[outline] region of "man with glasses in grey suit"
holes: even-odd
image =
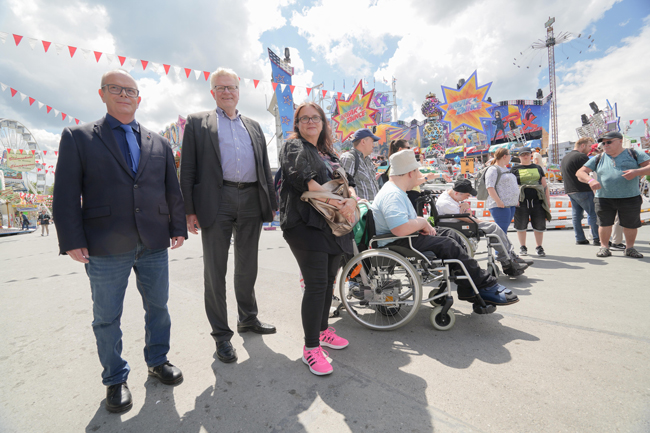
[[[217,358],[227,364],[238,359],[230,340],[233,332],[228,325],[225,281],[231,236],[234,236],[235,292],[238,308],[237,329],[239,333],[250,331],[261,334],[276,333],[275,327],[259,321],[254,286],[256,281],[258,264],[258,246],[263,222],[272,222],[277,203],[268,157],[265,138],[259,123],[240,114],[236,107],[239,100],[239,78],[233,70],[219,68],[210,77],[211,93],[217,104],[216,109],[189,115],[185,127],[182,150],[180,183],[184,199],[188,231],[196,235],[201,228],[204,267],[205,307],[217,348]]]

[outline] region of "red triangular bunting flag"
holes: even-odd
[[[73,57],[77,49],[76,47],[68,46],[71,58]]]
[[[52,109],[52,107],[48,106],[46,106],[47,113],[49,114]]]
[[[75,119],[76,124],[78,125],[80,121],[78,120],[80,119]]]
[[[307,92],[307,96],[309,96],[311,92],[312,88],[308,88],[307,86],[306,90]]]
[[[340,101],[342,94],[341,92],[337,92],[337,99],[339,99]]]
[[[323,97],[325,97],[327,93],[327,90],[322,90]]]
[[[170,69],[170,65],[164,64],[163,65],[166,75],[168,75]]]
[[[210,74],[211,73],[207,71],[203,71],[204,76],[206,81],[208,81]]]
[[[648,119],[643,119],[644,124],[647,124]]]
[[[12,88],[10,88],[11,94],[13,98],[17,92],[18,91]]]
[[[141,61],[143,69],[143,71],[145,70],[148,64],[148,61],[142,60]]]
[[[31,150],[31,151],[34,156],[36,151],[35,150]]]
[[[35,99],[31,97],[29,97],[29,105],[31,106],[35,101]]]
[[[289,86],[291,94],[293,94],[295,87],[294,85],[291,85]]]
[[[58,151],[53,151],[55,152],[55,156],[59,155],[58,154]]]
[[[97,62],[99,62],[100,59],[102,55],[102,53],[97,51],[94,51],[94,54]]]
[[[126,59],[126,57],[122,56],[118,56],[118,58],[120,62],[121,66],[123,66]]]
[[[48,172],[48,170],[45,170],[46,175]]]
[[[21,41],[23,37],[23,36],[18,35],[14,34],[13,35],[15,42],[16,46],[18,46]]]
[[[48,42],[43,40],[42,43],[44,47],[44,51],[47,52],[51,44],[51,42]]]
[[[65,119],[67,115],[66,114],[62,112],[61,114],[62,116],[62,120],[64,120]]]
[[[7,148],[7,152],[10,153],[11,153],[11,148]]]
[[[272,83],[273,89],[275,91],[278,85],[278,83]]]
[[[254,86],[256,89],[258,85],[260,81],[261,80],[255,80],[254,78],[253,82],[254,80]]]
[[[630,120],[629,123],[631,126],[633,124],[634,120]]]
[[[21,154],[23,153],[23,149],[21,149],[19,150]]]
[[[47,151],[44,150],[43,153],[45,156],[47,153]]]
[[[185,74],[186,72],[186,76],[188,79],[191,72],[191,69],[189,68],[184,68]]]

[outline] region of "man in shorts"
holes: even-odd
[[[634,258],[644,258],[634,247],[638,229],[641,225],[640,215],[642,202],[639,186],[639,176],[650,174],[650,158],[645,153],[623,148],[623,135],[617,131],[608,132],[598,139],[604,150],[600,157],[591,158],[577,173],[577,178],[582,182],[588,184],[595,193],[595,204],[601,247],[596,256],[601,257],[612,256],[606,240],[610,239],[613,224],[617,214],[625,236],[626,246],[625,255]],[[596,172],[598,176],[598,181],[589,176],[591,172]]]
[[[520,186],[520,202],[515,212],[514,219],[514,225],[519,239],[521,255],[527,255],[526,238],[526,232],[529,221],[532,226],[536,243],[536,252],[538,256],[546,256],[542,245],[543,239],[543,234],[546,229],[546,221],[551,215],[547,212],[550,200],[545,174],[541,166],[532,163],[532,157],[530,148],[523,148],[519,153],[520,163],[511,168],[511,173],[515,175]]]

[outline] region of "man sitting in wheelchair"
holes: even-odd
[[[501,264],[504,274],[511,276],[518,276],[522,274],[529,264],[517,256],[506,234],[496,223],[487,221],[482,221],[476,218],[471,217],[454,219],[455,221],[474,222],[478,224],[478,228],[484,233],[498,236],[499,242],[491,244],[498,253],[496,257]],[[477,192],[473,187],[471,182],[466,179],[459,179],[454,184],[453,188],[442,193],[437,199],[435,203],[438,214],[442,215],[461,214],[469,213],[469,203],[463,202],[468,199],[471,195],[476,196]]]
[[[391,233],[396,236],[406,236],[419,232],[418,237],[411,240],[413,248],[423,253],[428,251],[433,252],[438,259],[457,259],[462,262],[475,285],[486,304],[497,305],[510,305],[519,301],[518,297],[508,289],[498,284],[496,278],[480,268],[477,262],[468,255],[462,246],[451,237],[436,235],[436,231],[425,218],[418,216],[406,193],[414,187],[423,183],[425,179],[419,170],[420,165],[416,160],[413,150],[402,150],[390,156],[391,174],[390,179],[380,190],[371,206],[376,234],[382,235]],[[473,302],[476,298],[470,283],[466,280],[459,279],[456,281],[459,299]],[[389,246],[409,247],[409,238],[379,242],[380,247]]]

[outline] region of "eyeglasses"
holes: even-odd
[[[320,116],[314,116],[312,117],[304,116],[299,118],[299,122],[303,124],[306,124],[310,122],[310,121],[315,124],[320,123],[322,120]]]
[[[120,95],[124,90],[128,97],[136,98],[139,94],[139,90],[137,89],[125,87],[120,86],[111,84],[107,84],[101,87],[103,88],[107,88],[108,92],[115,95]]]
[[[237,91],[238,90],[238,86],[226,86],[216,85],[218,86],[214,86],[214,90],[215,88],[216,92],[221,93],[225,92],[226,90],[231,93],[233,93]]]
[[[614,142],[614,140],[610,140],[601,142],[603,145],[608,145]]]

